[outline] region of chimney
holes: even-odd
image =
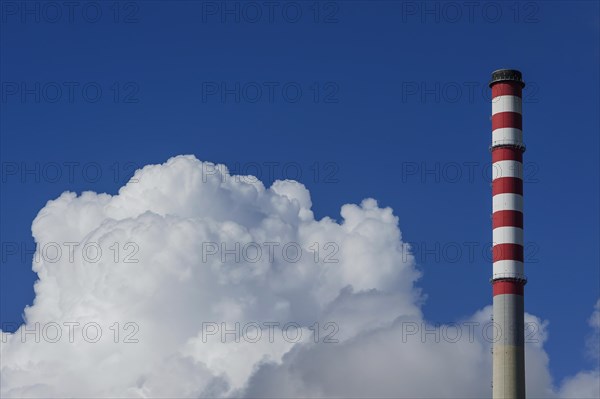
[[[493,72],[490,85],[492,92],[492,157],[493,257],[493,276],[491,280],[493,288],[493,319],[498,340],[493,343],[493,399],[525,399],[524,340],[524,286],[527,280],[524,274],[523,201],[523,154],[525,150],[522,134],[522,89],[525,85],[520,71],[511,69],[501,69]]]

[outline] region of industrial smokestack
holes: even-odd
[[[523,168],[522,157],[525,150],[522,135],[522,89],[525,85],[520,71],[509,69],[493,71],[490,85],[492,92],[492,145],[493,179],[492,183],[493,201],[493,318],[499,338],[493,345],[493,399],[525,399],[524,336],[524,286],[526,282],[524,271],[523,204]]]

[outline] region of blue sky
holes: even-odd
[[[424,274],[419,284],[428,297],[423,309],[427,320],[449,323],[491,303],[491,264],[484,247],[491,239],[491,188],[489,184],[490,105],[487,83],[493,70],[506,67],[520,69],[527,84],[524,94],[525,190],[526,274],[526,310],[551,322],[548,347],[554,379],[559,380],[592,363],[584,355],[584,340],[589,331],[586,321],[600,293],[599,224],[599,7],[597,2],[484,2],[469,10],[463,3],[429,2],[425,11],[421,2],[362,1],[279,4],[272,14],[263,5],[257,9],[263,14],[255,21],[255,10],[234,2],[230,13],[223,12],[221,2],[98,2],[96,9],[79,2],[70,20],[68,8],[50,9],[34,1],[26,14],[20,2],[3,2],[0,47],[1,98],[0,141],[2,168],[1,209],[1,323],[20,323],[24,307],[33,302],[35,274],[31,270],[31,254],[13,255],[12,244],[32,249],[31,222],[45,203],[67,190],[116,193],[138,167],[181,154],[195,154],[199,159],[227,164],[234,173],[257,174],[268,186],[274,179],[296,178],[311,190],[314,214],[339,219],[340,206],[370,197],[395,210],[405,240],[415,244],[418,263]]]

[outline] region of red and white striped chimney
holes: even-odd
[[[496,332],[501,334],[493,344],[493,399],[525,399],[524,338],[524,287],[526,280],[524,273],[523,200],[523,168],[522,157],[525,150],[522,131],[522,89],[525,85],[520,71],[509,69],[502,69],[493,72],[490,84],[492,91],[492,143],[491,147],[493,167],[492,187],[493,197],[493,318]]]

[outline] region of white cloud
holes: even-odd
[[[600,374],[597,368],[596,370],[590,371],[580,372],[573,377],[566,380],[562,385],[559,394],[560,398],[570,398],[574,399],[589,398],[596,398],[600,397]]]
[[[600,298],[595,305],[594,310],[588,321],[589,324],[592,329],[592,332],[588,338],[587,343],[588,355],[592,360],[600,361]]]
[[[574,376],[565,380],[562,384],[560,388],[559,394],[561,398],[600,398],[600,315],[600,298],[595,305],[594,310],[588,322],[592,330],[587,342],[588,356],[596,362],[596,368],[593,370],[579,372]]]
[[[14,334],[2,333],[1,397],[197,397],[236,396],[485,397],[490,395],[491,369],[490,343],[482,338],[482,327],[490,318],[489,306],[458,323],[464,336],[452,343],[452,326],[430,326],[419,309],[423,298],[415,283],[421,277],[398,228],[398,220],[389,208],[380,208],[374,199],[342,206],[340,223],[328,218],[314,220],[310,193],[300,182],[277,181],[269,189],[252,177],[230,176],[225,167],[201,162],[191,156],[178,156],[161,165],[150,165],[138,170],[132,180],[114,196],[86,192],[78,196],[69,192],[46,204],[34,221],[31,229],[40,249],[33,267],[38,276],[35,303],[24,311],[26,323]],[[588,372],[570,379],[558,390],[553,390],[543,343],[546,337],[546,323],[529,314],[526,319],[539,325],[538,340],[527,346],[528,393],[533,397],[586,395],[598,375]],[[84,340],[82,326],[96,323],[103,333],[95,344]],[[238,322],[238,334],[247,333],[237,342],[234,332],[222,336],[223,327],[234,331]],[[479,323],[471,340],[465,323]],[[55,344],[51,342],[58,325],[63,335]],[[87,341],[95,337],[95,328],[87,328]],[[79,323],[71,332],[64,323]],[[290,328],[282,328],[291,321],[301,329]],[[300,331],[298,339],[283,338]],[[54,257],[57,245],[63,253]],[[250,342],[260,331],[261,339]],[[420,330],[407,334],[414,325]]]

